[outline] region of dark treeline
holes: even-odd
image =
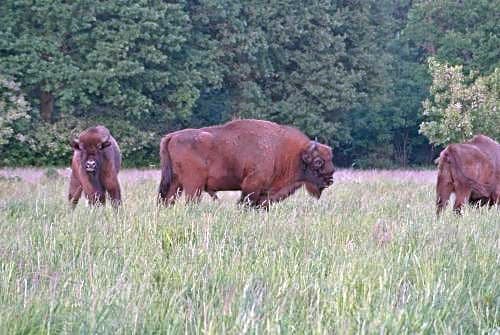
[[[158,144],[162,135],[173,130],[221,123],[236,117],[265,119],[296,126],[312,137],[334,146],[337,165],[364,167],[390,167],[429,164],[435,155],[432,146],[418,131],[422,118],[422,101],[426,99],[431,81],[426,61],[429,56],[451,64],[463,64],[465,71],[476,71],[487,76],[499,65],[499,49],[498,0],[453,1],[369,0],[310,1],[198,0],[175,1],[1,0],[0,8],[0,89],[5,101],[0,105],[0,165],[67,165],[71,152],[68,139],[80,130],[97,123],[107,125],[119,142],[128,166],[158,165]],[[20,102],[22,107],[8,109]]]

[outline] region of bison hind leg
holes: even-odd
[[[218,201],[219,199],[217,195],[217,192],[212,190],[206,190],[206,191],[214,201]]]
[[[482,197],[480,198],[474,199],[470,198],[469,201],[469,205],[473,207],[477,207],[478,208],[484,206],[488,204],[491,206],[490,199],[486,197]]]
[[[202,190],[204,190],[204,187],[199,185],[195,183],[191,184],[189,184],[184,186],[184,190],[187,202],[193,202],[198,203],[201,199]]]
[[[165,192],[159,192],[158,203],[165,206],[169,206],[173,205],[178,198],[182,195],[183,189],[182,185],[181,185],[177,182],[173,182],[169,187],[167,191]]]
[[[455,202],[453,208],[454,212],[458,215],[461,215],[464,204],[469,202],[471,191],[464,188],[457,190],[456,195]]]

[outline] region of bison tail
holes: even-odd
[[[165,203],[168,199],[167,198],[169,190],[172,184],[173,175],[172,166],[170,155],[168,149],[168,145],[171,139],[168,135],[167,137],[163,138],[160,145],[161,172],[161,179],[159,187],[159,199],[158,197],[159,202]]]

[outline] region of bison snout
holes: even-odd
[[[332,169],[331,172],[326,172],[328,173],[323,174],[323,179],[325,182],[327,187],[333,184],[333,175],[335,171],[336,170]]]
[[[87,160],[85,164],[85,168],[87,172],[95,172],[96,167],[97,165],[96,161],[92,160]]]

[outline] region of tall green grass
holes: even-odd
[[[499,333],[500,327],[500,213],[498,209],[466,209],[461,219],[448,212],[438,221],[435,216],[433,184],[382,179],[370,181],[343,180],[334,184],[318,202],[302,191],[265,212],[237,207],[235,198],[214,202],[206,198],[199,205],[187,205],[181,202],[168,209],[157,209],[155,201],[156,180],[127,181],[123,183],[125,197],[123,207],[116,213],[110,207],[90,209],[81,202],[72,213],[65,200],[66,179],[55,177],[33,184],[17,180],[0,180],[0,334],[79,333],[253,334],[264,333],[324,334],[341,333]]]

